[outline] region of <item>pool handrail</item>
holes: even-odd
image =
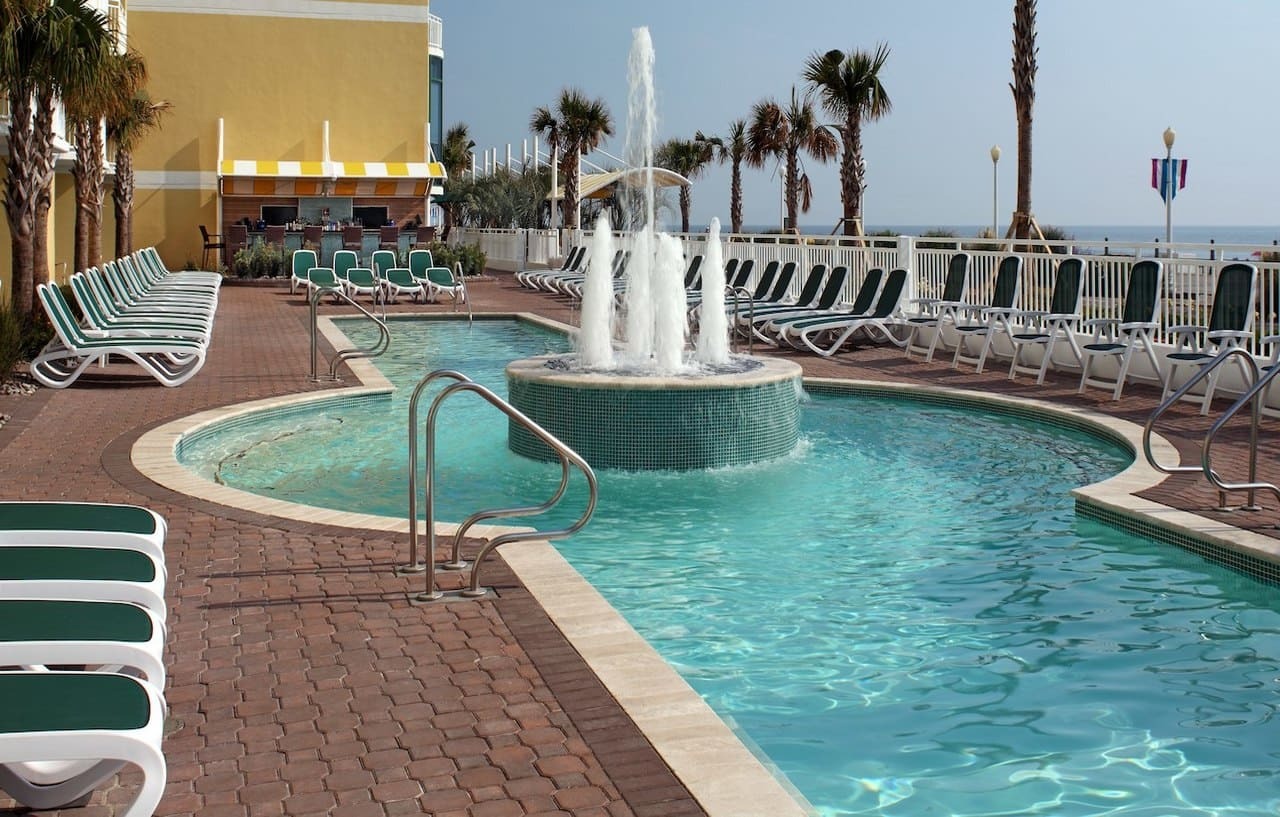
[[[1157,470],[1167,474],[1184,473],[1201,473],[1219,491],[1219,510],[1229,510],[1226,494],[1231,491],[1247,491],[1247,499],[1243,510],[1259,510],[1256,500],[1256,489],[1270,490],[1280,498],[1280,486],[1257,480],[1257,458],[1258,436],[1262,405],[1258,398],[1265,393],[1272,381],[1280,372],[1280,366],[1273,367],[1261,376],[1257,360],[1244,347],[1235,347],[1216,355],[1213,360],[1205,364],[1153,411],[1143,427],[1143,453],[1148,463]],[[1234,357],[1243,358],[1251,380],[1243,393],[1210,428],[1202,442],[1200,465],[1165,465],[1158,462],[1152,450],[1151,439],[1155,423],[1194,387]],[[1228,421],[1236,415],[1247,404],[1251,404],[1248,475],[1248,481],[1243,483],[1226,483],[1212,467],[1211,450],[1214,439]]]
[[[384,320],[377,317],[349,296],[342,288],[334,286],[314,286],[308,297],[310,314],[311,348],[310,361],[311,365],[310,378],[311,382],[331,382],[340,380],[337,374],[338,367],[348,360],[360,358],[369,358],[381,356],[389,347],[391,339],[389,328]],[[318,303],[326,294],[349,304],[375,323],[379,332],[379,339],[370,347],[339,350],[330,362],[328,379],[322,379],[318,373]]]
[[[738,329],[740,313],[740,295],[746,295],[749,325],[754,325],[755,320],[753,292],[745,287],[726,287],[726,292],[733,297],[732,328],[731,335],[733,352],[738,352]],[[747,331],[748,355],[753,354],[753,333]]]
[[[488,519],[533,515],[548,511],[562,499],[567,490],[572,465],[577,467],[587,480],[589,492],[586,507],[580,517],[569,527],[551,531],[531,530],[510,531],[488,541],[477,554],[472,564],[469,588],[462,591],[461,595],[469,598],[482,597],[487,591],[480,588],[480,570],[484,560],[492,551],[503,545],[523,541],[546,541],[567,537],[583,528],[591,518],[598,501],[598,482],[590,465],[572,449],[488,388],[453,370],[438,370],[425,376],[415,389],[410,402],[410,563],[401,572],[425,572],[425,591],[412,599],[417,603],[436,601],[444,596],[435,585],[434,446],[436,425],[441,407],[451,395],[465,391],[475,393],[536,435],[556,453],[560,460],[562,469],[559,485],[551,497],[539,505],[510,508],[485,509],[472,514],[458,527],[454,537],[451,560],[445,567],[460,568],[466,566],[460,559],[461,543],[467,532],[478,522]],[[416,502],[417,452],[417,408],[422,392],[429,383],[441,377],[447,377],[458,381],[446,387],[433,399],[426,423],[424,501],[427,558],[418,567]]]

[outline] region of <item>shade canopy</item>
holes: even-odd
[[[580,182],[579,197],[583,199],[590,198],[599,199],[613,197],[616,185],[621,184],[629,186],[643,186],[646,182],[648,172],[652,171],[655,187],[668,187],[687,186],[691,184],[689,179],[666,168],[653,167],[609,171],[598,173],[582,174]],[[555,190],[547,198],[558,200],[564,198],[563,185]]]
[[[429,192],[432,181],[447,178],[443,164],[438,162],[363,162],[224,160],[219,167],[223,195],[266,196],[393,196],[423,197]]]

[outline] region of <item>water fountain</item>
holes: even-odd
[[[692,354],[686,354],[687,304],[683,278],[685,264],[679,240],[656,230],[656,210],[652,166],[657,117],[653,84],[654,51],[647,27],[634,30],[629,62],[630,87],[626,159],[631,166],[642,168],[641,204],[624,239],[630,251],[622,316],[623,342],[615,348],[615,304],[612,269],[614,240],[607,217],[602,216],[595,229],[584,291],[576,354],[514,361],[506,368],[511,404],[579,452],[594,467],[679,470],[736,465],[774,458],[792,450],[798,439],[801,368],[791,361],[730,354],[724,295],[723,257],[718,220],[712,221],[704,251],[701,319]],[[509,429],[509,446],[514,452],[540,460],[554,459],[551,449],[514,422]]]

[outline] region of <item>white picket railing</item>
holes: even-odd
[[[1156,335],[1157,342],[1170,343],[1167,328],[1179,325],[1207,325],[1217,273],[1229,262],[1223,256],[1248,258],[1259,270],[1254,340],[1249,349],[1262,355],[1257,339],[1280,332],[1280,256],[1272,246],[1174,244],[1163,247],[1153,243],[1121,244],[1114,242],[1048,241],[1050,251],[1023,252],[1022,309],[1048,309],[1057,262],[1072,252],[1085,259],[1084,317],[1120,318],[1128,272],[1137,259],[1152,257],[1159,248],[1164,271],[1162,328]],[[868,269],[905,267],[912,273],[909,291],[916,296],[935,296],[940,293],[950,257],[959,249],[971,254],[970,300],[980,303],[988,298],[1000,258],[1009,253],[1007,242],[925,237],[876,237],[856,240],[840,236],[724,235],[725,258],[753,259],[758,275],[770,261],[793,262],[798,266],[792,290],[798,292],[807,271],[815,264],[848,267],[851,273],[845,299],[851,301]],[[564,249],[553,230],[485,230],[455,229],[452,242],[479,244],[492,268],[514,269],[520,266],[549,266],[558,261]],[[705,252],[706,234],[675,234],[688,245],[687,254]],[[582,233],[575,243],[587,242],[589,234]],[[1171,247],[1175,257],[1162,257]]]

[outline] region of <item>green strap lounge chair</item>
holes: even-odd
[[[952,256],[948,263],[948,270],[940,297],[924,297],[911,300],[919,311],[903,319],[909,330],[905,349],[907,358],[915,351],[926,352],[926,361],[931,361],[936,350],[940,344],[945,345],[942,339],[944,324],[954,325],[960,311],[968,306],[966,300],[969,281],[969,254],[961,252]],[[916,343],[924,329],[934,330],[928,348]]]
[[[114,355],[125,357],[141,366],[145,371],[166,387],[175,387],[195,376],[204,364],[206,349],[202,342],[186,338],[168,337],[121,337],[113,335],[90,337],[76,322],[57,287],[42,283],[37,289],[38,296],[54,327],[55,335],[31,363],[30,372],[37,381],[51,388],[65,388],[75,382],[89,367]]]
[[[0,599],[36,598],[126,602],[146,607],[162,622],[166,620],[167,608],[164,596],[165,584],[164,565],[145,552],[122,547],[87,547],[63,545],[0,545]]]
[[[521,286],[531,289],[541,289],[540,278],[550,276],[580,274],[585,268],[585,262],[588,249],[585,245],[576,247],[570,247],[560,268],[552,269],[541,268],[521,270],[514,274],[516,279]]]
[[[132,603],[82,600],[18,598],[0,600],[0,666],[22,666],[77,665],[128,669],[146,680],[159,690],[166,684],[163,657],[166,630],[163,623],[151,610]]]
[[[333,252],[332,267],[335,275],[340,285],[345,285],[349,274],[350,269],[360,266],[358,254],[353,250],[346,250],[340,249]]]
[[[83,804],[95,789],[129,763],[142,770],[142,786],[121,813],[122,817],[152,817],[160,801],[166,783],[166,765],[161,749],[165,708],[160,692],[143,680],[117,673],[12,671],[0,673],[0,744],[0,788],[16,800],[32,809],[49,809]]]
[[[305,287],[309,284],[308,271],[320,265],[315,251],[308,249],[300,249],[294,251],[291,256],[290,293],[294,294],[299,286]]]
[[[1112,400],[1119,400],[1128,375],[1133,355],[1140,348],[1147,357],[1157,381],[1162,380],[1160,363],[1155,351],[1152,333],[1157,329],[1161,301],[1162,267],[1159,261],[1148,259],[1135,263],[1131,269],[1120,319],[1099,318],[1086,321],[1084,325],[1085,330],[1094,329],[1093,341],[1083,344],[1084,364],[1078,392],[1083,394],[1087,386],[1113,389]],[[1098,358],[1119,358],[1117,375],[1113,381],[1095,373],[1093,368]]]
[[[725,295],[726,302],[732,301],[731,292],[736,289],[744,288],[749,280],[754,269],[754,259],[741,260],[732,258],[725,261],[724,271]],[[691,315],[695,314],[703,298],[702,286],[686,292],[686,303]],[[771,264],[777,265],[776,260]]]
[[[901,322],[898,316],[906,289],[907,271],[903,269],[895,269],[889,273],[877,299],[875,307],[869,314],[856,316],[851,315],[819,317],[797,321],[786,326],[780,337],[797,349],[806,349],[825,357],[829,357],[836,353],[846,342],[860,333],[868,335],[877,334],[900,347],[906,342],[898,340],[891,330]]]
[[[787,328],[800,322],[826,318],[842,320],[867,316],[872,310],[884,278],[884,271],[880,268],[871,268],[865,275],[851,304],[846,307],[833,306],[826,310],[815,310],[809,313],[785,316],[773,316],[766,326],[766,331],[775,342],[783,340]]]
[[[371,268],[363,267],[353,267],[348,269],[345,284],[346,292],[353,298],[363,295],[369,295],[374,302],[378,303],[383,287]]]
[[[211,334],[213,322],[211,317],[188,315],[175,315],[169,312],[140,310],[127,314],[121,314],[111,308],[111,304],[102,301],[86,275],[78,272],[68,280],[76,301],[80,307],[87,328],[109,330],[121,330],[136,329],[140,333],[165,333],[177,336],[190,336],[199,339],[208,339]]]
[[[1057,344],[1064,340],[1078,368],[1083,368],[1082,352],[1076,334],[1081,318],[1080,313],[1084,279],[1084,260],[1075,257],[1062,260],[1057,268],[1048,311],[1028,310],[1015,313],[1012,320],[1018,324],[1009,335],[1014,350],[1008,377],[1012,381],[1018,373],[1037,374],[1036,384],[1043,384],[1048,369],[1054,365],[1054,351]],[[1029,346],[1043,346],[1043,355],[1038,367],[1022,361],[1023,350]]]
[[[991,301],[987,307],[968,311],[968,320],[955,326],[958,337],[951,368],[956,370],[961,362],[974,364],[978,373],[983,371],[995,337],[1000,334],[1007,336],[1012,333],[1010,318],[1017,310],[1017,305],[1021,290],[1021,274],[1023,262],[1022,256],[1010,255],[1001,260],[994,283]],[[968,350],[969,340],[982,338],[981,350],[975,355]]]
[[[843,296],[848,276],[848,267],[842,265],[833,269],[825,277],[820,291],[811,299],[802,304],[799,298],[796,304],[756,310],[755,319],[750,325],[750,329],[757,338],[771,345],[775,344],[776,332],[769,328],[775,320],[781,320],[828,315]],[[740,313],[738,322],[745,327],[746,320]]]
[[[423,295],[423,285],[414,278],[407,267],[399,267],[395,252],[388,250],[378,250],[373,253],[371,264],[383,288],[384,293],[389,302],[395,303],[399,295],[408,295],[416,301]]]
[[[163,517],[149,509],[134,505],[82,502],[0,501],[0,545],[64,545],[132,548],[145,552],[162,564],[165,560],[164,547],[167,526]]]
[[[195,281],[214,286],[220,286],[223,281],[223,277],[221,273],[210,271],[187,270],[171,271],[165,266],[157,250],[152,246],[135,251],[133,255],[137,259],[141,266],[149,271],[149,277],[156,281],[171,279],[178,281]]]
[[[1179,366],[1203,366],[1219,355],[1251,339],[1258,277],[1257,268],[1244,262],[1225,265],[1218,273],[1208,326],[1185,325],[1168,328],[1176,348],[1165,357],[1167,368],[1162,399],[1167,399],[1175,389],[1175,375]],[[1221,373],[1219,367],[1209,374],[1201,402],[1201,415],[1207,414]],[[1245,360],[1237,358],[1244,382],[1250,382],[1252,374]]]

